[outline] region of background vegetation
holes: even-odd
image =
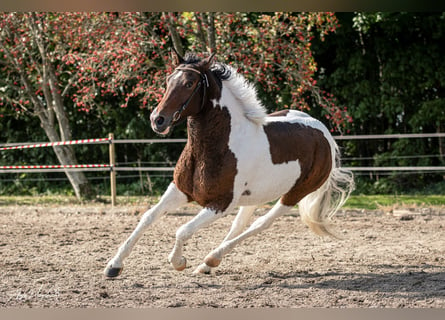
[[[259,95],[270,111],[286,108],[301,109],[322,120],[336,134],[424,133],[443,132],[445,124],[445,48],[445,13],[236,13],[62,13],[3,13],[0,25],[0,142],[5,143],[106,137],[112,131],[117,139],[143,139],[155,137],[149,126],[149,114],[162,95],[166,74],[171,71],[169,51],[172,46],[179,52],[193,51],[205,53],[216,50],[219,61],[234,65],[257,85]],[[423,139],[339,141],[344,155],[343,164],[349,166],[445,166],[445,140],[439,138]],[[0,195],[27,194],[31,195],[61,193],[84,197],[108,193],[108,174],[95,172],[68,180],[64,174],[51,173],[0,174]],[[357,194],[394,194],[409,193],[444,194],[444,172],[434,173],[417,172],[381,174],[369,173],[356,175]],[[60,153],[72,153],[69,163],[106,163],[108,158],[107,146],[82,145],[65,150],[35,149],[0,152],[0,165],[53,164],[65,161]],[[125,166],[174,165],[182,148],[182,144],[117,145],[117,163]],[[118,195],[159,194],[168,183],[171,177],[144,173],[118,173]],[[175,130],[172,137],[186,137],[185,127]],[[73,180],[88,187],[74,187]]]

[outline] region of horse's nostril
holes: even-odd
[[[155,121],[156,123],[156,125],[161,126],[165,121],[164,117],[160,116],[158,117],[157,117]]]

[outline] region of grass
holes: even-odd
[[[29,206],[33,205],[52,206],[82,205],[111,205],[111,196],[101,196],[93,200],[79,201],[75,196],[59,195],[40,195],[36,196],[26,195],[24,196],[0,196],[0,206],[8,206],[18,205]],[[117,196],[117,205],[150,205],[156,203],[160,197],[129,196]]]
[[[348,200],[345,205],[346,208],[357,209],[375,210],[384,207],[414,207],[412,206],[420,207],[445,206],[445,195],[352,195]]]
[[[356,209],[375,210],[384,207],[438,207],[445,206],[445,195],[353,195],[348,200],[344,207],[351,209]],[[111,205],[110,196],[102,196],[94,200],[81,202],[75,196],[55,195],[40,195],[38,196],[0,196],[0,206],[15,205],[19,206],[24,205],[64,206],[69,205]],[[141,205],[146,206],[152,205],[158,201],[159,197],[139,196],[117,196],[117,205],[132,205],[137,206]]]
[[[68,205],[76,205],[80,203],[75,196],[53,195],[41,195],[35,196],[27,195],[25,196],[0,196],[0,206],[23,205],[61,205],[59,206]]]

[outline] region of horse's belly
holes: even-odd
[[[235,178],[235,194],[240,194],[238,205],[244,206],[249,205],[258,205],[275,200],[285,194],[294,186],[300,175],[301,171],[299,161],[293,161],[281,164],[261,163],[251,164],[251,173],[243,176],[239,176]]]

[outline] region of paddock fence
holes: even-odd
[[[107,138],[86,139],[54,142],[30,142],[7,144],[0,144],[0,151],[3,152],[10,150],[14,150],[36,148],[41,148],[66,145],[99,144],[109,144],[109,154],[108,163],[90,164],[62,165],[6,165],[0,166],[0,174],[9,173],[20,173],[24,172],[31,173],[54,172],[77,171],[110,171],[110,180],[111,198],[112,206],[116,206],[116,172],[132,171],[147,172],[174,172],[174,166],[126,166],[116,165],[115,159],[116,157],[115,144],[130,144],[181,143],[183,144],[188,140],[184,139],[115,139],[112,132]],[[387,166],[377,167],[345,166],[348,170],[358,172],[445,172],[445,166]],[[392,134],[370,135],[348,135],[334,136],[334,139],[341,141],[348,140],[396,139],[431,138],[445,138],[445,133],[429,133],[425,134]],[[418,155],[417,158],[426,157],[434,157],[443,155]]]

